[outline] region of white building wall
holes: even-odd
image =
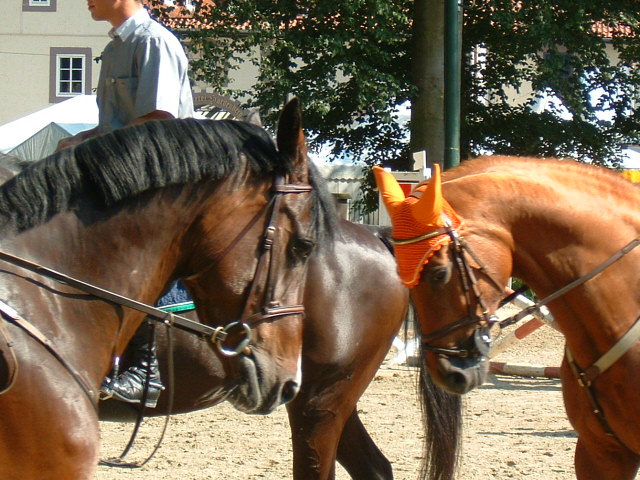
[[[0,125],[49,106],[50,68],[50,48],[57,47],[90,48],[92,59],[100,54],[109,39],[107,35],[109,23],[93,21],[86,7],[86,2],[79,0],[58,0],[56,12],[22,12],[22,0],[3,0],[3,13],[0,17],[0,82],[2,90],[0,97]],[[99,70],[97,64],[92,63],[92,72],[91,87],[95,87]]]
[[[92,60],[100,55],[109,40],[108,33],[110,25],[105,21],[96,22],[91,17],[84,0],[57,0],[56,12],[22,12],[22,0],[2,0],[3,13],[0,17],[0,84],[2,91],[0,98],[0,125],[7,123],[44,108],[50,105],[50,48],[87,48],[91,49],[92,72],[90,89],[94,90],[97,85],[100,65]],[[239,69],[232,72],[232,88],[248,91],[257,80],[257,68],[249,62],[244,62]],[[210,90],[199,84],[194,90],[199,91]],[[259,56],[259,50],[254,53]]]

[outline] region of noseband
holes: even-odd
[[[252,327],[259,323],[270,321],[293,315],[305,315],[304,305],[296,305],[282,306],[275,296],[275,281],[277,277],[272,259],[275,242],[275,238],[279,222],[279,212],[283,195],[305,193],[312,191],[313,187],[308,184],[285,184],[282,176],[277,176],[273,184],[273,195],[265,207],[256,214],[234,239],[207,267],[192,275],[184,278],[186,280],[197,278],[212,268],[224,258],[244,236],[257,221],[268,211],[269,219],[264,231],[260,255],[241,317],[237,320],[218,328],[227,335],[211,338],[221,353],[226,356],[234,356],[244,353],[250,353],[250,345],[252,338]],[[265,292],[260,310],[251,314],[252,300],[258,296],[259,287],[258,279],[266,276]]]
[[[492,333],[493,327],[500,323],[496,315],[490,314],[479,288],[477,279],[473,268],[468,261],[467,254],[479,265],[478,269],[502,292],[503,288],[489,273],[484,265],[471,249],[466,242],[453,227],[449,219],[445,217],[445,227],[438,232],[448,235],[451,241],[451,252],[458,271],[460,280],[466,300],[467,316],[459,320],[422,337],[422,347],[424,351],[429,351],[449,356],[465,357],[476,356],[486,356],[493,340]],[[473,345],[469,348],[443,347],[433,345],[433,342],[456,330],[467,327],[476,325],[473,337]],[[476,312],[475,305],[479,306],[481,311],[480,316]]]
[[[445,326],[427,335],[423,335],[421,342],[423,350],[449,356],[465,357],[474,356],[486,356],[493,340],[491,332],[493,327],[498,324],[498,318],[494,315],[490,314],[482,297],[474,270],[467,258],[467,253],[479,265],[479,269],[501,292],[505,289],[490,275],[485,266],[475,254],[453,226],[451,220],[443,213],[444,227],[430,233],[407,239],[394,239],[394,245],[406,245],[430,239],[442,235],[448,235],[450,239],[451,251],[458,271],[461,284],[466,298],[467,316],[455,322]],[[472,325],[476,326],[473,337],[473,346],[469,348],[444,347],[433,345],[434,341],[438,340],[454,331]],[[478,305],[483,313],[476,315],[474,305]]]

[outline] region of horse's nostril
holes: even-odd
[[[454,372],[448,375],[448,380],[450,388],[457,393],[468,390],[468,380],[464,373],[460,372]]]
[[[299,386],[298,382],[294,381],[288,381],[284,383],[281,392],[281,400],[284,405],[294,399],[297,394],[299,390]]]

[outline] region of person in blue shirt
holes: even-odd
[[[188,76],[188,60],[180,41],[168,30],[150,17],[141,0],[87,0],[88,10],[95,21],[107,21],[112,27],[109,33],[111,39],[100,57],[101,66],[96,95],[99,113],[99,121],[96,127],[61,140],[58,144],[57,150],[76,145],[91,137],[120,128],[153,120],[193,117],[194,113],[192,91]],[[149,325],[145,323],[138,331],[128,347],[132,360],[128,369],[104,380],[102,390],[103,396],[110,397],[129,403],[141,403],[148,370],[150,372],[146,406],[154,407],[163,388],[158,365],[155,341]],[[191,300],[183,286],[174,284],[171,290],[158,302],[158,306]]]
[[[88,7],[94,20],[107,21],[113,26],[108,35],[112,38],[100,57],[101,66],[97,90],[97,101],[99,113],[99,121],[96,127],[59,141],[57,150],[80,143],[89,137],[123,127],[151,120],[192,117],[194,113],[192,91],[188,76],[188,61],[180,41],[168,30],[150,17],[140,0],[88,0]]]

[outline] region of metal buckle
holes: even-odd
[[[246,350],[252,338],[251,327],[247,324],[243,322],[233,322],[223,327],[222,331],[227,336],[223,339],[218,338],[215,343],[219,351],[224,355],[230,357],[236,356]],[[231,340],[236,338],[239,336],[243,337],[233,349],[224,345]]]
[[[477,328],[474,332],[473,338],[475,347],[481,356],[488,356],[493,341],[500,335],[501,331],[499,323],[499,320],[495,315],[490,315],[487,321],[487,325]]]

